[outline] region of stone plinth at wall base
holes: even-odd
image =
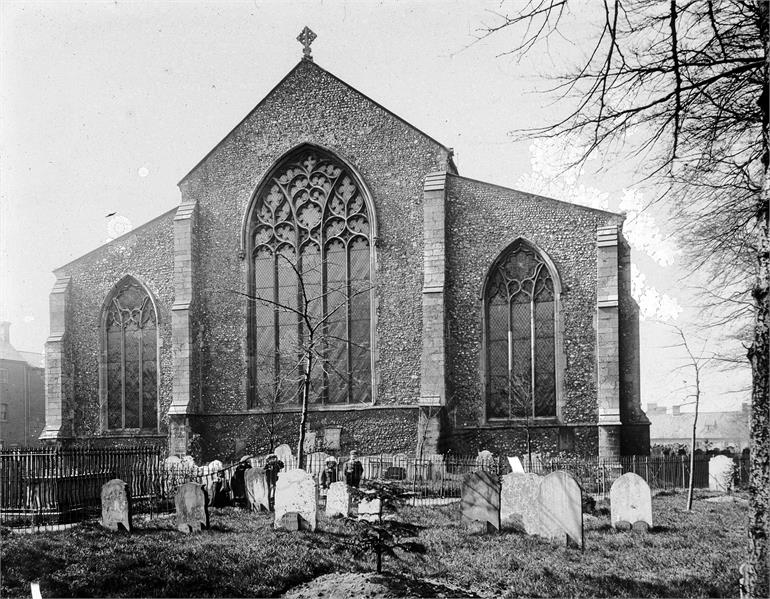
[[[168,443],[169,455],[188,455],[190,448],[190,427],[187,415],[169,415],[168,438]]]
[[[622,427],[619,422],[618,424],[603,424],[598,426],[598,456],[601,458],[609,458],[620,457],[621,453],[621,433]]]

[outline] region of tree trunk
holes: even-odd
[[[310,386],[311,380],[311,372],[313,360],[312,357],[312,351],[308,351],[306,357],[306,368],[303,377],[302,395],[301,418],[299,428],[299,438],[297,452],[298,469],[304,469],[305,465],[305,457],[304,446],[308,411]],[[312,337],[310,340],[310,346],[312,349]]]
[[[770,595],[770,569],[768,565],[768,532],[770,501],[770,405],[768,400],[770,367],[770,323],[767,319],[770,315],[770,242],[768,238],[770,211],[770,184],[768,180],[770,157],[770,88],[767,49],[770,45],[770,26],[768,22],[768,3],[760,1],[759,6],[761,39],[766,50],[763,74],[764,88],[758,102],[763,118],[763,151],[764,181],[757,205],[756,215],[758,228],[757,249],[757,277],[752,293],[755,304],[755,317],[753,342],[748,354],[752,369],[752,410],[751,415],[749,541],[748,564],[745,583],[749,597],[766,597]]]
[[[694,479],[695,448],[696,444],[696,434],[699,411],[700,386],[699,375],[699,367],[697,363],[695,365],[696,381],[695,404],[695,410],[692,431],[690,458],[690,467],[688,489],[687,510],[692,511]]]

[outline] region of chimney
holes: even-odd
[[[646,412],[649,413],[657,413],[658,406],[656,402],[648,402]]]
[[[10,344],[9,330],[11,323],[7,321],[2,321],[0,324],[0,344]]]
[[[672,415],[680,415],[680,407],[679,405],[676,405],[672,406]]]

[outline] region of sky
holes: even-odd
[[[11,338],[17,349],[41,352],[48,333],[48,295],[54,282],[52,270],[104,243],[121,221],[138,226],[179,204],[177,182],[273,88],[303,56],[296,37],[306,24],[319,36],[311,46],[315,62],[454,150],[459,171],[464,176],[629,213],[628,229],[638,228],[634,254],[638,297],[649,318],[642,323],[642,400],[672,405],[686,401],[691,377],[670,327],[659,320],[677,324],[696,335],[699,315],[674,244],[667,238],[666,214],[660,209],[636,212],[648,192],[634,186],[634,165],[604,161],[568,174],[554,165],[562,151],[515,137],[510,132],[548,124],[572,106],[542,93],[566,64],[583,56],[592,28],[591,2],[574,1],[570,38],[559,39],[519,60],[505,53],[519,39],[507,31],[479,41],[480,27],[498,22],[500,1],[300,2],[18,2],[0,1],[0,318],[12,321]],[[747,371],[726,373],[708,368],[703,397],[705,409],[737,409],[746,398]],[[723,343],[713,336],[697,343],[707,354]]]

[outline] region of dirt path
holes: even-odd
[[[395,575],[380,575],[373,573],[332,573],[320,577],[292,589],[282,596],[287,599],[386,599],[404,597],[463,597],[474,598],[479,596],[466,590],[442,582],[407,578]]]

